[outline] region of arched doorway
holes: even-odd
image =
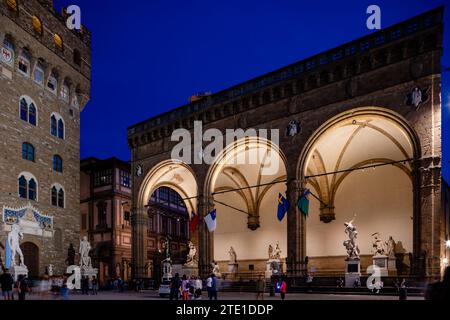
[[[416,227],[414,221],[417,216],[414,204],[414,160],[417,156],[418,148],[414,134],[402,118],[390,111],[378,108],[366,108],[349,111],[330,120],[318,130],[308,142],[301,159],[301,175],[304,187],[310,190],[319,200],[311,199],[309,216],[306,220],[306,254],[309,258],[310,267],[318,272],[329,273],[341,272],[344,268],[345,250],[343,243],[346,238],[343,226],[345,221],[350,221],[356,216],[354,223],[358,230],[358,244],[361,251],[361,264],[363,269],[372,264],[374,235],[378,234],[384,243],[391,237],[396,241],[395,252],[398,273],[409,274],[412,267],[412,253],[414,252]]]
[[[205,185],[205,194],[212,195],[211,202],[217,212],[217,227],[213,234],[213,260],[217,262],[224,274],[228,269],[229,251],[232,246],[237,256],[239,272],[264,272],[266,268],[266,263],[269,258],[268,253],[269,244],[274,247],[278,244],[285,255],[287,251],[287,219],[277,220],[277,212],[279,193],[285,196],[287,175],[285,158],[278,146],[267,139],[255,137],[247,137],[238,140],[226,147],[218,156],[209,171]]]
[[[160,267],[162,241],[161,230],[164,236],[171,235],[166,232],[176,228],[168,223],[176,223],[178,227],[182,224],[183,228],[177,231],[181,238],[189,239],[198,247],[197,233],[189,234],[189,220],[193,211],[197,213],[197,182],[193,171],[188,165],[176,160],[167,160],[157,164],[146,174],[138,194],[137,201],[138,207],[136,211],[146,223],[139,226],[140,230],[134,227],[133,258],[135,262],[134,276],[148,279],[151,274],[156,282],[161,280]],[[178,252],[185,251],[185,240],[180,242]],[[173,213],[167,214],[173,209],[182,215],[174,219]],[[154,214],[165,212],[166,214]]]
[[[31,242],[25,242],[20,245],[22,252],[24,256],[24,263],[27,267],[29,272],[28,275],[31,278],[38,278],[40,273],[39,272],[39,250],[38,246]]]

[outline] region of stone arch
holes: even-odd
[[[390,110],[378,107],[364,107],[346,111],[337,115],[324,123],[310,136],[303,149],[297,164],[297,176],[303,189],[308,187],[318,196],[320,203],[312,199],[310,215],[306,221],[305,253],[314,257],[320,257],[320,251],[331,261],[330,257],[341,255],[340,241],[345,238],[339,230],[344,219],[351,218],[355,213],[360,216],[361,250],[367,257],[367,263],[371,254],[371,234],[377,232],[385,233],[383,237],[392,235],[407,244],[405,254],[415,252],[420,234],[417,225],[420,214],[420,207],[417,203],[418,191],[417,167],[421,152],[418,138],[414,130],[402,116]],[[338,266],[340,260],[335,260],[331,265]],[[317,246],[319,233],[322,244]],[[321,266],[326,263],[313,261]],[[365,166],[364,170],[352,170]],[[319,212],[319,220],[315,212]],[[337,223],[329,223],[335,220]]]
[[[139,208],[143,208],[147,206],[152,193],[157,189],[164,186],[174,189],[184,200],[190,216],[193,211],[197,213],[197,204],[198,188],[196,176],[191,167],[181,161],[170,159],[159,163],[156,165],[148,172],[143,181],[137,197],[137,203]]]
[[[217,209],[217,229],[210,237],[211,259],[223,265],[220,267],[226,269],[227,252],[231,245],[235,249],[239,260],[243,260],[240,269],[244,272],[252,266],[258,271],[264,271],[268,245],[274,246],[279,241],[283,252],[287,253],[287,219],[278,222],[276,215],[278,194],[282,193],[285,197],[287,176],[287,162],[284,153],[276,143],[264,138],[253,136],[248,136],[239,139],[226,146],[216,157],[214,163],[210,166],[205,179],[204,192],[207,208],[206,213],[214,207]]]

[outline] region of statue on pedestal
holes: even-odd
[[[273,257],[274,261],[275,260],[281,261],[282,259],[281,255],[282,253],[282,252],[279,246],[279,242],[277,242],[275,250]]]
[[[380,256],[385,255],[385,248],[384,243],[380,238],[380,234],[377,232],[371,235],[374,237],[373,244],[373,248],[374,256]]]
[[[25,266],[24,261],[24,257],[22,251],[20,247],[20,241],[23,237],[23,235],[21,231],[20,226],[16,224],[13,224],[11,230],[8,235],[7,239],[9,247],[11,251],[11,266],[16,266],[16,260],[15,258],[17,253],[19,256],[19,266]]]
[[[356,217],[356,215],[350,222],[346,222],[344,223],[345,229],[345,233],[349,236],[349,240],[344,241],[343,245],[344,245],[347,251],[347,260],[359,260],[360,258],[359,253],[360,255],[360,251],[356,242],[358,233],[353,223]]]
[[[237,262],[237,256],[235,251],[233,247],[231,245],[229,252],[230,259],[229,264],[236,264]]]
[[[80,266],[89,268],[92,267],[91,261],[91,257],[89,255],[91,248],[91,246],[87,238],[87,236],[84,236],[82,240],[80,240],[80,245],[79,249],[80,257]]]
[[[271,244],[269,244],[268,251],[269,260],[273,260],[274,258],[273,252],[274,252],[273,248]]]
[[[395,258],[395,248],[396,244],[392,236],[391,235],[386,243],[387,251],[387,255],[391,258]]]
[[[214,260],[211,264],[212,268],[212,272],[216,277],[220,277],[221,275],[221,273],[218,265]]]

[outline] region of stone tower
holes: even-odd
[[[88,102],[90,94],[90,35],[87,29],[71,30],[66,27],[67,15],[63,9],[61,14],[55,11],[52,0],[1,0],[0,5],[0,131],[1,140],[0,151],[0,241],[4,245],[12,225],[18,224],[23,234],[21,245],[30,278],[44,275],[49,265],[53,265],[53,274],[64,274],[66,266],[67,250],[71,243],[78,249],[80,224],[79,179],[80,113]],[[1,255],[5,263],[5,253],[0,249]]]

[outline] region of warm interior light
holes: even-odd
[[[445,244],[447,248],[450,248],[450,240],[446,240]]]
[[[448,263],[448,258],[443,258],[443,264],[447,265]]]

